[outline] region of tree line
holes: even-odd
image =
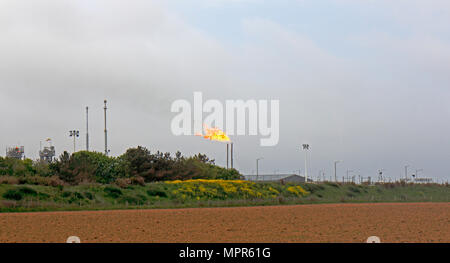
[[[154,153],[144,147],[140,146],[136,148],[131,148],[119,157],[111,157],[99,152],[82,151],[71,154],[65,152],[52,162],[48,163],[27,159],[23,160],[0,157],[0,183],[23,183],[53,185],[67,184],[72,185],[91,183],[109,184],[113,183],[122,184],[143,184],[156,181],[202,179],[238,179],[242,176],[234,169],[226,169],[215,165],[215,161],[202,154],[186,157],[179,152],[174,155],[158,151]]]

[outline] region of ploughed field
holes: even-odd
[[[382,242],[450,242],[450,203],[376,203],[372,204],[333,204],[253,207],[135,210],[68,212],[6,213],[0,214],[0,242],[65,242],[69,236],[78,236],[82,242],[150,242],[154,243],[185,242],[205,243],[210,242],[269,242],[365,242],[369,236],[379,236]]]

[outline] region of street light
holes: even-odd
[[[75,153],[76,149],[76,138],[79,137],[79,133],[81,133],[77,130],[73,130],[69,131],[69,137],[73,137],[74,141],[74,145],[73,143],[74,148],[73,152]]]
[[[256,159],[256,180],[258,180],[259,174],[259,161],[265,159],[261,157],[261,158]]]
[[[337,164],[343,161],[335,161],[334,164],[334,173],[335,177],[334,175],[335,179],[335,182],[337,182]]]
[[[307,184],[308,180],[308,173],[307,164],[308,150],[310,149],[310,145],[308,144],[303,144],[302,147],[305,152],[305,181]]]
[[[384,173],[385,169],[379,169],[378,172],[379,176],[378,180],[379,182],[382,181],[384,182],[383,175],[383,171]]]

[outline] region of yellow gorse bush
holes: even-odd
[[[189,197],[196,200],[207,199],[217,199],[240,198],[248,199],[249,198],[276,198],[282,194],[280,191],[267,184],[258,184],[253,182],[241,180],[212,180],[199,179],[195,180],[190,180],[182,181],[178,180],[174,181],[166,181],[165,183],[175,188],[171,193],[177,197],[184,199]],[[304,196],[309,193],[299,186],[279,186],[282,187],[281,191],[283,191],[289,195],[294,195],[298,197]]]
[[[291,186],[287,188],[287,191],[300,197],[303,196],[305,196],[309,193],[302,188],[303,187],[297,186]]]
[[[182,181],[178,180],[174,181],[168,181],[165,183],[172,185],[177,185],[177,190],[173,191],[174,195],[183,194],[188,195],[197,199],[202,198],[226,198],[233,195],[238,194],[239,190],[246,192],[252,191],[248,186],[255,183],[241,180],[207,180],[199,179],[197,180],[190,180]],[[252,194],[256,196],[258,194]]]

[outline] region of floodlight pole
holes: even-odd
[[[74,147],[73,153],[77,152],[76,151],[76,137],[79,137],[79,131],[77,130],[72,130],[70,131],[69,132],[69,137],[73,137],[73,149]]]
[[[383,172],[386,170],[384,169],[380,169],[378,170],[379,178],[379,182],[381,180],[384,184],[384,179]]]

